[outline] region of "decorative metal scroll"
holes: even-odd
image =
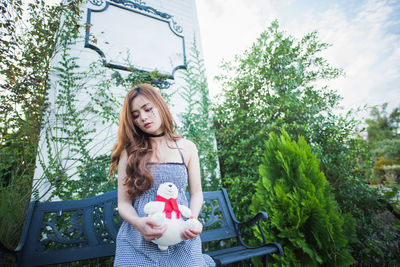
[[[87,15],[87,26],[85,41],[85,47],[96,51],[100,56],[104,66],[111,68],[129,71],[137,70],[142,71],[153,71],[153,69],[143,69],[141,66],[137,67],[138,62],[132,62],[134,67],[123,64],[117,64],[111,62],[104,51],[98,43],[96,37],[94,37],[91,28],[95,26],[91,24],[93,12],[104,12],[108,10],[110,6],[116,7],[128,11],[133,12],[132,14],[140,15],[167,24],[170,30],[178,39],[171,38],[174,49],[168,46],[165,53],[173,51],[182,51],[174,55],[175,62],[172,62],[171,58],[163,58],[164,69],[170,68],[170,73],[163,73],[163,70],[159,71],[163,74],[170,75],[169,79],[174,79],[174,75],[177,70],[187,68],[184,37],[182,33],[184,29],[174,20],[173,16],[164,12],[161,12],[150,6],[145,5],[145,2],[138,0],[91,0],[89,1],[95,8],[88,8]],[[114,31],[111,35],[112,36],[116,34],[118,29],[117,27],[126,27],[127,31],[124,37],[129,36],[131,39],[133,27],[140,27],[143,25],[120,25],[116,24],[116,27],[108,26],[111,32]],[[152,41],[149,45],[156,43],[157,41],[157,47],[165,45],[162,40],[159,40],[158,34],[151,37],[151,33],[146,32],[147,39]],[[138,43],[144,40],[139,36],[135,36]],[[178,44],[181,43],[181,47],[175,47],[175,44]],[[145,29],[136,28],[143,32]],[[167,64],[172,64],[172,66],[165,67]],[[136,56],[140,52],[134,51]],[[144,56],[140,55],[142,62]],[[146,44],[140,44],[142,48]],[[110,44],[106,41],[103,41],[103,43]],[[148,55],[153,56],[153,60],[156,55]],[[95,7],[101,8],[96,10]],[[169,85],[161,85],[165,87]],[[164,48],[161,53],[164,53]],[[162,29],[165,27],[161,25]],[[150,60],[149,60],[149,62],[155,62]],[[166,63],[167,61],[173,63]]]
[[[117,198],[113,199],[80,209],[63,212],[62,210],[45,212],[45,216],[43,218],[39,240],[39,250],[43,251],[55,249],[61,249],[79,247],[85,247],[89,246],[89,242],[85,229],[93,229],[94,232],[97,239],[97,244],[101,245],[110,244],[114,244],[118,230],[123,220],[119,217],[117,209]],[[88,221],[85,221],[85,218],[92,218],[88,220],[92,222],[92,226],[88,225]]]
[[[63,212],[62,210],[55,212],[48,212],[44,218],[42,225],[43,232],[41,232],[40,245],[40,250],[44,251],[48,249],[56,249],[68,247],[74,247],[78,246],[87,245],[87,241],[84,235],[84,229],[82,221],[83,211],[82,209],[69,212]]]
[[[217,199],[205,199],[204,202],[201,212],[199,215],[199,219],[203,225],[206,230],[215,229],[220,228],[224,221],[222,220],[224,219],[222,213],[220,209],[219,204]]]
[[[170,23],[172,23],[172,27],[175,31],[177,33],[181,34],[183,31],[182,27],[177,24],[178,23],[173,20],[173,16],[163,12],[161,12],[149,6],[145,6],[139,1],[131,2],[133,1],[125,0],[110,0],[110,1],[115,3],[124,5],[124,6],[140,10],[152,15],[158,16],[167,20],[170,20]]]
[[[100,6],[104,3],[103,0],[90,0],[90,3],[96,6]]]

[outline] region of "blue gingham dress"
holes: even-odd
[[[210,255],[202,254],[200,237],[190,240],[185,240],[173,246],[169,246],[167,250],[161,251],[156,244],[145,240],[143,236],[130,224],[125,221],[123,221],[118,233],[116,241],[116,251],[115,255],[114,266],[138,266],[148,267],[157,266],[180,267],[188,266],[192,267],[197,266],[216,266]],[[156,199],[157,191],[160,184],[167,182],[171,182],[175,184],[179,190],[178,199],[178,204],[189,206],[185,193],[188,181],[188,177],[187,168],[183,160],[182,152],[178,150],[182,159],[182,163],[149,163],[149,168],[153,169],[154,186],[134,201],[134,207],[140,217],[147,216],[143,210],[145,204]]]

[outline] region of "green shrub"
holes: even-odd
[[[325,175],[320,171],[319,160],[312,154],[311,149],[303,137],[300,137],[298,142],[292,141],[286,132],[282,131],[280,138],[274,133],[269,133],[269,139],[266,143],[266,148],[259,171],[261,177],[256,184],[256,193],[253,197],[250,208],[254,213],[261,209],[267,211],[270,217],[270,222],[264,226],[268,240],[281,243],[286,254],[282,257],[276,256],[273,260],[280,266],[348,266],[355,262],[350,252],[348,239],[355,235],[354,220],[349,214],[344,215],[339,212],[339,208]]]

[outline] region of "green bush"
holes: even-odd
[[[281,243],[286,254],[282,257],[274,256],[274,262],[281,266],[348,266],[355,262],[350,252],[348,239],[355,236],[354,221],[350,215],[341,214],[331,188],[324,174],[320,171],[319,160],[312,154],[311,149],[303,137],[299,138],[298,142],[292,141],[287,132],[283,131],[280,137],[273,133],[269,133],[269,139],[266,143],[266,149],[259,169],[261,178],[256,182],[256,193],[252,199],[251,209],[254,213],[261,209],[266,210],[270,217],[270,223],[265,225],[265,231],[268,240]]]

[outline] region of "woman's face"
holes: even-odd
[[[162,123],[161,118],[157,109],[153,103],[148,100],[145,96],[139,95],[133,99],[131,104],[132,116],[134,120],[134,124],[140,129],[144,132],[150,134],[161,134],[163,131],[161,127]]]

